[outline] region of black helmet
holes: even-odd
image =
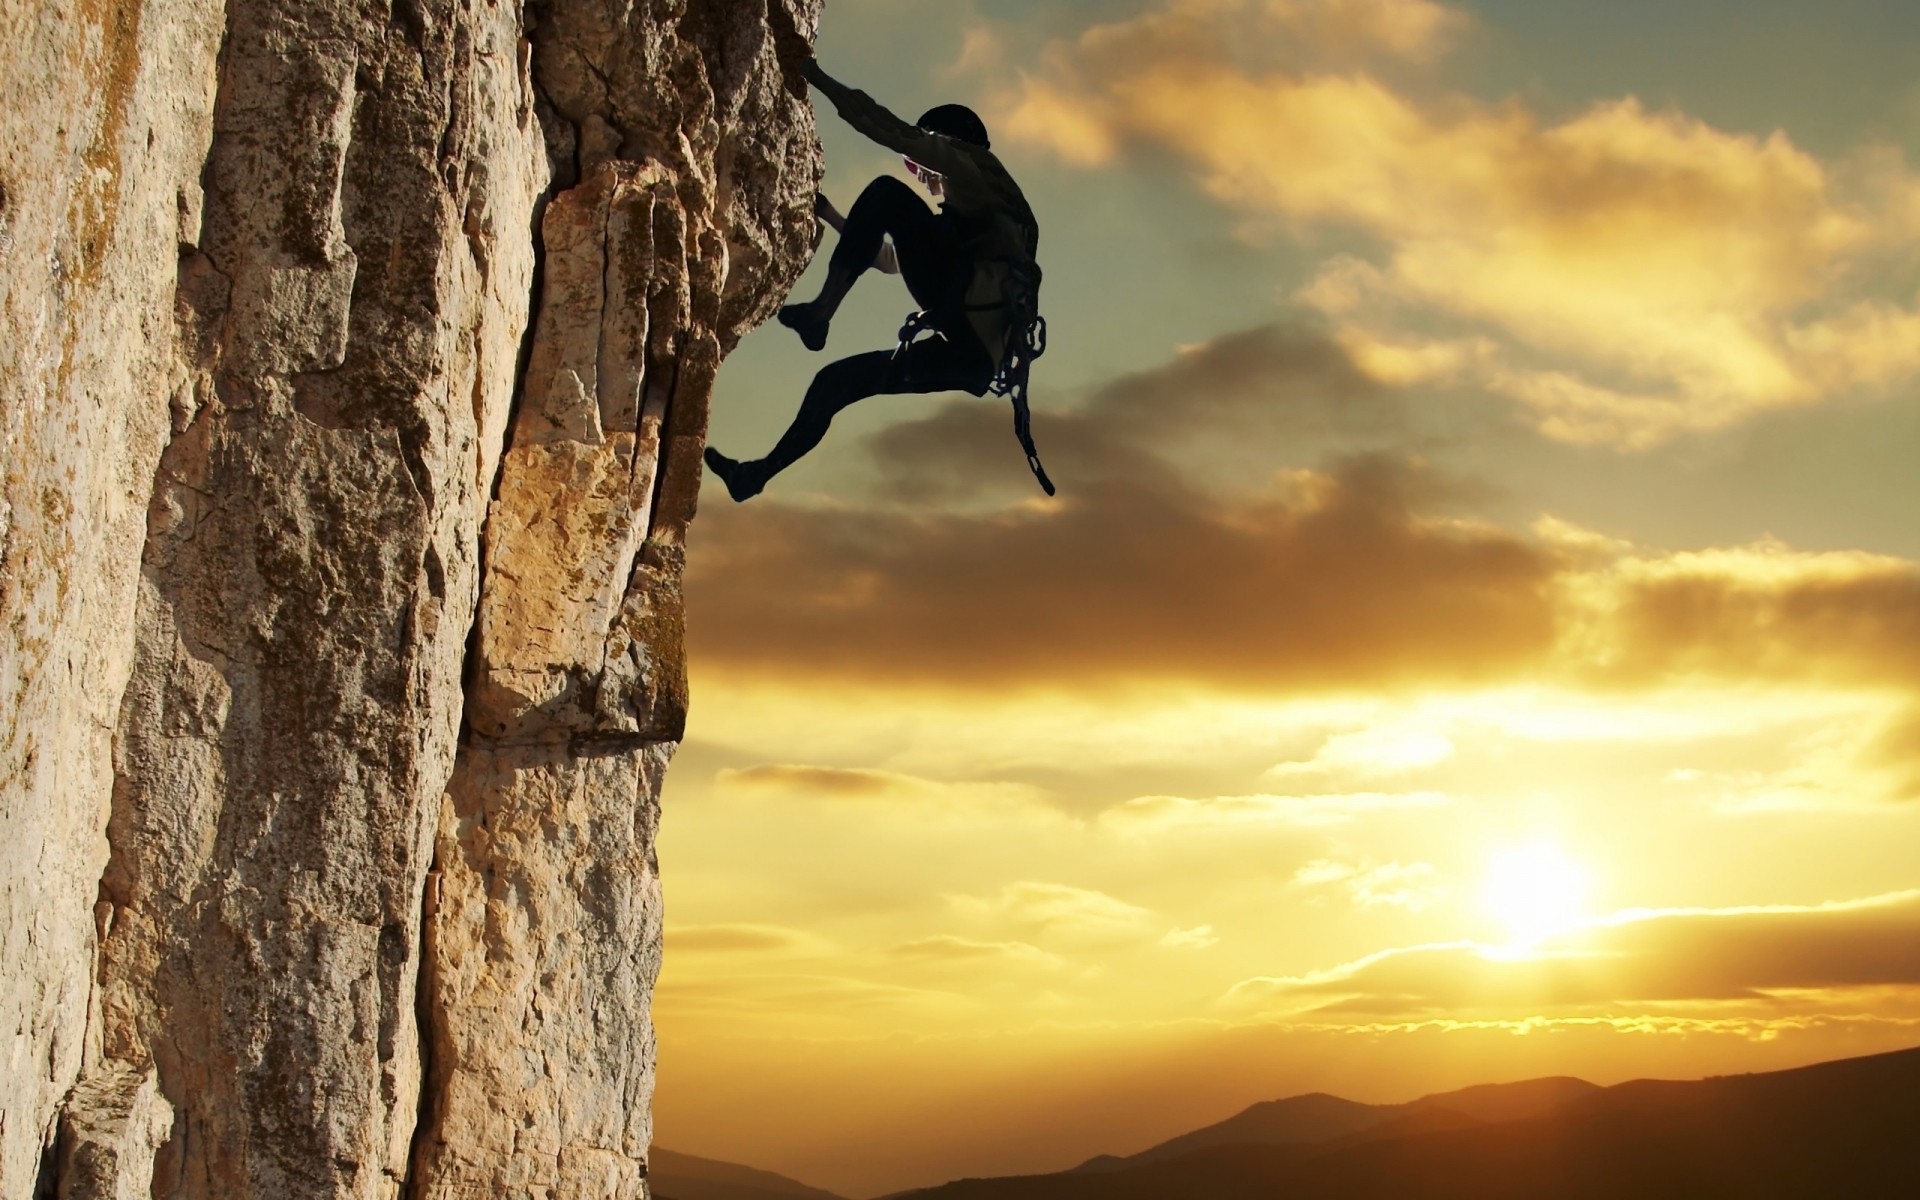
[[[930,109],[922,115],[916,123],[919,128],[959,139],[979,146],[984,149],[990,149],[989,137],[983,122],[973,110],[961,104],[943,104]]]

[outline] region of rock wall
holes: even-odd
[[[95,967],[95,907],[108,854],[105,832],[114,785],[112,743],[133,657],[135,596],[156,465],[171,434],[169,400],[182,380],[172,317],[180,241],[197,237],[223,15],[218,0],[178,0],[163,19],[140,5],[104,0],[0,0],[0,467],[0,1197],[26,1197],[57,1162],[49,1150],[63,1102],[96,1050],[98,1021],[90,1018]]]
[[[743,332],[771,314],[809,254],[819,155],[810,112],[778,68],[763,4],[704,0],[86,0],[0,0],[8,68],[0,85],[0,414],[5,430],[0,527],[0,897],[7,913],[0,983],[0,1196],[644,1196],[661,900],[653,850],[658,788],[687,709],[679,581],[715,369]],[[818,0],[773,0],[810,29]]]

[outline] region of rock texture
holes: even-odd
[[[139,1070],[122,1067],[95,1070],[72,1090],[63,1111],[59,1136],[58,1193],[62,1200],[85,1197],[101,1200],[146,1200],[151,1194],[156,1152],[169,1139],[173,1126],[173,1109],[159,1093],[157,1075],[151,1067]]]
[[[36,1195],[204,1197],[644,1196],[653,1052],[647,1005],[659,954],[658,788],[687,709],[679,584],[714,371],[743,332],[772,313],[808,256],[819,159],[810,113],[778,66],[762,4],[704,0],[143,0],[0,0],[7,38],[0,202],[0,622],[0,897],[6,912],[0,987],[0,1200]],[[772,0],[806,29],[818,19],[814,0]]]
[[[114,789],[112,742],[133,656],[133,614],[155,466],[170,435],[168,399],[183,378],[173,339],[178,240],[200,224],[200,171],[208,151],[222,20],[218,0],[177,0],[164,16],[119,0],[0,0],[0,489],[0,1197],[25,1197],[41,1175],[62,1103],[89,1056],[96,903],[108,849],[104,834]]]

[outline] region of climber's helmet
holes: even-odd
[[[966,106],[957,104],[944,104],[931,109],[924,113],[916,123],[920,129],[941,134],[976,145],[984,149],[990,149],[990,140],[984,124],[975,112]]]
[[[990,148],[990,140],[984,124],[975,112],[966,106],[957,104],[944,104],[931,109],[922,115],[916,123],[920,129],[941,134],[976,145],[984,149]],[[903,158],[909,173],[920,179],[935,196],[942,192],[941,176],[909,158]]]

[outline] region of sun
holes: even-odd
[[[1503,926],[1513,946],[1529,947],[1576,926],[1589,915],[1587,904],[1592,881],[1588,870],[1549,840],[1512,845],[1496,852],[1489,861],[1482,897],[1483,908]]]

